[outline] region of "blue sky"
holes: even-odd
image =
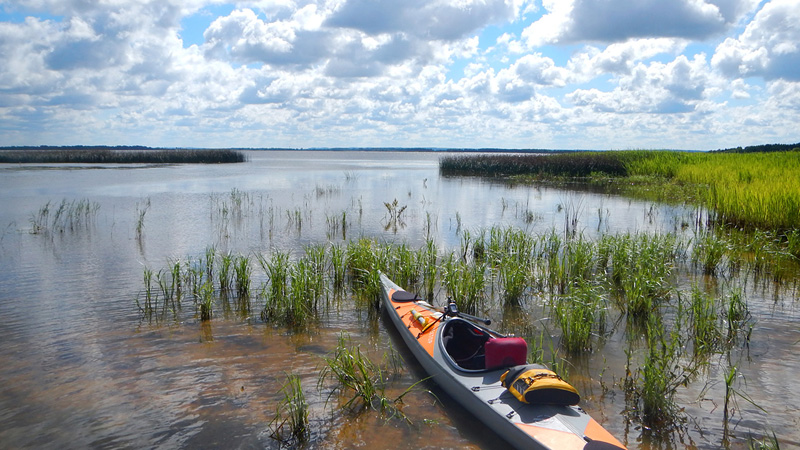
[[[132,145],[196,147],[480,147],[582,149],[712,149],[768,143],[800,142],[800,0],[402,0],[257,0],[237,2],[194,0],[85,1],[81,0],[6,0],[0,8],[0,145]]]

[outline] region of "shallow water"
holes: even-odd
[[[472,178],[443,178],[438,174],[438,153],[310,152],[249,152],[250,161],[244,164],[151,166],[0,165],[0,379],[0,448],[107,447],[281,447],[268,434],[287,372],[299,374],[312,409],[312,448],[492,448],[497,440],[431,384],[426,385],[446,404],[437,403],[431,394],[420,389],[405,397],[403,411],[414,423],[386,419],[375,413],[344,413],[315,388],[322,357],[334,348],[342,329],[377,360],[396,344],[389,323],[344,301],[328,307],[318,326],[306,333],[292,333],[261,321],[256,307],[249,315],[223,310],[205,324],[188,311],[156,324],[144,321],[135,304],[143,289],[143,267],[159,270],[177,259],[198,258],[209,248],[241,254],[282,250],[299,254],[308,243],[342,242],[362,236],[418,246],[430,235],[443,251],[459,247],[462,233],[495,226],[513,226],[535,233],[572,228],[588,237],[628,231],[679,232],[704,214],[700,211],[585,191],[511,185]],[[736,385],[740,392],[729,427],[731,448],[745,448],[748,434],[774,430],[785,447],[800,444],[800,383],[796,378],[800,340],[796,285],[775,290],[769,283],[749,283],[748,304],[755,319],[750,346],[731,353],[741,372]],[[626,338],[622,329],[608,338],[602,350],[572,363],[570,377],[584,395],[583,407],[630,448],[720,448],[724,436],[722,414],[724,356],[712,356],[706,372],[677,394],[688,420],[669,440],[655,440],[624,417],[625,399],[618,385],[624,374]],[[33,234],[31,221],[48,201],[53,209],[64,199],[96,202],[99,208],[90,220],[71,229]],[[423,376],[410,361],[389,388],[398,394]],[[396,224],[388,221],[386,202],[407,207]],[[527,304],[530,326],[541,327],[540,307]],[[497,310],[497,323],[520,321]]]

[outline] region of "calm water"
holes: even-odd
[[[230,165],[122,166],[0,165],[0,380],[0,448],[113,447],[279,447],[268,429],[287,373],[300,374],[312,411],[312,448],[492,448],[497,442],[457,406],[434,403],[432,395],[421,391],[408,395],[403,410],[414,424],[380,418],[376,413],[344,414],[315,389],[322,356],[333,349],[343,328],[377,360],[396,342],[387,322],[344,302],[326,311],[319,327],[308,333],[291,333],[261,321],[257,310],[250,315],[219,313],[207,324],[187,313],[178,320],[156,324],[145,322],[136,307],[145,266],[156,271],[179,259],[198,258],[209,248],[241,254],[279,250],[300,254],[304,245],[345,241],[362,236],[418,246],[430,235],[444,252],[459,247],[463,232],[508,225],[538,233],[564,229],[567,220],[577,219],[577,230],[587,236],[628,231],[680,232],[682,224],[693,223],[701,212],[590,192],[494,183],[477,179],[439,177],[438,154],[342,152],[251,152],[249,163]],[[774,430],[787,448],[800,443],[800,383],[797,379],[800,320],[795,290],[752,284],[747,300],[755,319],[751,347],[735,353],[741,372],[737,386],[753,403],[740,396],[729,428],[734,449],[745,447],[747,434]],[[583,393],[585,409],[631,448],[719,448],[722,440],[722,358],[712,360],[705,374],[677,394],[689,420],[671,441],[651,443],[639,428],[624,419],[625,399],[617,384],[624,376],[623,336],[615,335],[596,353],[574,363],[570,377]],[[64,199],[94,201],[100,207],[88,222],[61,232],[33,234],[31,221],[48,201],[53,211]],[[390,387],[399,394],[421,376],[411,363]],[[388,223],[386,202],[406,207],[398,223]]]

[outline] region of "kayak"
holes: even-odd
[[[543,366],[526,363],[527,345],[521,338],[503,336],[480,323],[481,319],[459,312],[454,302],[443,309],[438,309],[414,294],[404,290],[381,273],[382,293],[382,305],[408,348],[434,382],[463,407],[516,449],[547,449],[618,450],[626,448],[578,405],[579,396],[576,390],[560,377]]]

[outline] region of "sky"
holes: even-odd
[[[800,143],[800,0],[257,0],[233,2],[198,0],[3,0],[0,4],[0,145],[143,145],[155,147],[388,147],[707,150],[760,144]]]

